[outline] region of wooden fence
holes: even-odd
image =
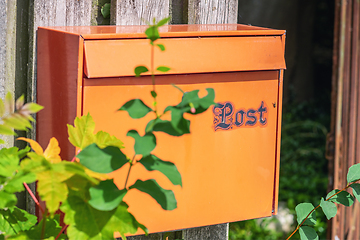
[[[36,31],[39,26],[64,26],[97,25],[103,21],[100,10],[105,3],[110,3],[110,0],[0,0],[0,97],[4,98],[6,92],[11,91],[17,98],[22,94],[26,94],[27,101],[36,102]],[[171,24],[194,24],[237,23],[238,0],[111,0],[111,24],[120,25],[131,25],[144,24],[144,20],[159,19],[169,16],[171,17]],[[196,239],[228,239],[228,223],[214,226],[185,230],[173,233],[170,238],[198,240]],[[147,237],[137,237],[129,238],[134,240],[153,239],[163,240],[163,234],[153,234]],[[32,211],[33,204],[29,198],[22,204]],[[13,145],[13,137],[6,139],[10,146]],[[36,138],[35,131],[31,131],[28,137]]]
[[[360,162],[360,67],[360,4],[358,0],[335,0],[335,20],[334,43],[333,68],[332,91],[332,109],[330,133],[327,140],[328,150],[327,156],[330,164],[329,172],[330,180],[329,188],[343,189],[346,185],[346,177],[349,167]],[[337,215],[333,218],[328,226],[328,235],[329,239],[337,239],[346,240],[360,239],[360,213],[359,202],[357,201],[350,207],[339,206]]]

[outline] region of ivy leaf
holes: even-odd
[[[297,205],[295,209],[297,217],[297,220],[298,224],[301,224],[306,217],[314,208],[314,206],[310,203],[301,203]],[[316,221],[316,216],[315,211],[310,214],[310,216],[305,220],[304,224],[307,225],[315,225]]]
[[[300,239],[303,240],[319,240],[319,238],[316,232],[313,228],[306,226],[301,226],[299,229]]]
[[[145,33],[147,37],[147,38],[151,40],[151,43],[155,41],[160,38],[159,32],[158,31],[158,27],[154,25],[153,26],[149,26],[146,30]]]
[[[168,22],[170,21],[170,17],[166,18],[165,18],[159,21],[156,25],[159,27],[164,25]]]
[[[174,195],[173,191],[164,189],[153,179],[149,179],[151,180],[141,181],[143,180],[138,180],[128,189],[134,189],[134,188],[140,191],[148,194],[157,201],[164,210],[172,210],[176,208],[177,206],[177,202]]]
[[[360,163],[356,164],[350,167],[347,175],[347,182],[350,183],[360,179]]]
[[[143,117],[147,115],[148,113],[152,111],[152,109],[145,104],[144,104],[142,100],[138,99],[132,99],[124,104],[118,111],[127,111],[130,117],[134,119],[138,119]]]
[[[109,133],[101,131],[100,131],[96,133],[95,138],[95,142],[99,148],[104,148],[108,146],[112,146],[120,148],[124,148],[123,146],[123,142],[115,137],[116,136],[111,136]]]
[[[87,146],[95,142],[94,129],[95,131],[95,123],[89,113],[86,116],[78,117],[74,120],[74,126],[68,124],[67,127],[68,127],[69,141],[76,147],[83,149]]]
[[[351,185],[352,190],[353,188],[353,193],[357,200],[360,202],[360,185],[359,183],[355,183]]]
[[[129,161],[127,159],[118,147],[109,146],[103,149],[99,148],[94,142],[81,151],[76,157],[80,159],[80,163],[89,169],[95,172],[100,173],[109,173],[114,171],[120,168]]]
[[[153,120],[152,120],[147,124],[146,128],[146,132],[154,131],[157,132],[163,132],[168,134],[172,136],[181,136],[184,134],[190,133],[190,121],[184,118],[180,119],[181,123],[180,126],[175,129],[170,121],[164,120],[157,118],[159,119]],[[155,121],[155,124],[152,123]]]
[[[139,154],[145,156],[149,155],[151,151],[155,148],[156,144],[156,138],[154,134],[150,132],[146,133],[145,134],[144,136],[140,136],[136,130],[130,130],[129,132],[128,130],[127,136],[129,136],[135,139],[134,149],[136,154]]]
[[[156,170],[159,171],[165,175],[174,185],[178,185],[182,186],[182,183],[181,176],[175,164],[171,162],[165,161],[164,161],[160,159],[154,155],[149,155],[145,157],[144,157],[139,161],[138,162],[142,164],[148,171],[152,171]]]
[[[67,233],[70,239],[113,239],[114,232],[119,232],[124,237],[126,232],[132,234],[136,233],[139,227],[146,230],[144,226],[137,222],[133,216],[128,211],[128,206],[123,202],[115,209],[111,211],[100,211],[93,208],[85,201],[78,196],[70,195],[66,201],[62,204],[61,209],[65,214],[64,222],[70,226],[67,229]],[[87,221],[83,221],[85,216]]]
[[[328,201],[344,205],[345,206],[351,206],[354,202],[354,197],[349,193],[345,191],[343,191],[339,193],[338,192],[341,190],[336,189],[334,190],[333,190],[327,194],[326,199],[328,199]],[[328,198],[335,194],[336,194],[337,192],[338,194],[329,199]]]
[[[98,210],[105,211],[110,211],[116,208],[120,203],[127,192],[127,190],[125,189],[119,190],[117,186],[114,184],[113,180],[108,180],[104,181],[102,181],[99,185],[92,187],[89,190],[91,198],[88,203],[94,208]]]
[[[15,235],[19,232],[28,230],[32,227],[37,223],[37,217],[23,210],[16,207],[12,207],[5,210],[4,209],[0,209],[0,228],[2,233],[8,236]]]
[[[136,77],[141,77],[139,76],[143,73],[145,73],[149,71],[147,67],[143,66],[137,66],[134,70],[134,71]]]
[[[169,67],[163,66],[159,66],[156,70],[160,71],[161,72],[167,72],[171,69]]]
[[[337,212],[337,208],[335,204],[331,202],[327,201],[325,201],[322,197],[321,199],[320,206],[322,209],[324,213],[328,220],[329,220],[335,216]]]
[[[104,18],[109,18],[110,16],[110,12],[111,4],[109,3],[104,4],[101,8],[101,12]]]
[[[161,51],[165,51],[165,46],[162,44],[156,44],[156,46],[158,46]]]

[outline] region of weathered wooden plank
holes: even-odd
[[[169,16],[169,0],[111,0],[111,24],[118,25],[145,25],[146,21],[151,22],[155,18],[159,20]]]
[[[211,240],[215,239],[220,240],[227,240],[228,238],[228,231],[229,225],[227,224],[218,224],[220,225],[215,225],[203,227],[195,228],[184,230],[183,229],[182,238],[186,240]]]
[[[238,0],[221,0],[223,1],[215,0],[189,0],[188,17],[188,24],[216,24],[233,23],[237,23],[238,7]]]

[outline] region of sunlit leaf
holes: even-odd
[[[149,71],[147,67],[143,66],[137,66],[134,70],[134,71],[136,77],[141,77],[139,76],[143,73],[145,73]]]
[[[47,147],[44,152],[44,155],[45,159],[52,163],[57,163],[61,162],[61,158],[59,154],[60,154],[60,149],[58,141],[57,141],[55,137],[51,138],[49,143]]]
[[[316,221],[316,216],[315,211],[313,212],[309,215],[309,214],[314,208],[314,206],[310,203],[301,203],[297,205],[295,209],[297,217],[297,220],[298,224],[301,224],[308,215],[310,216],[305,220],[304,224],[307,225],[315,225]]]
[[[38,112],[44,108],[44,107],[35,103],[29,102],[31,103],[27,103],[21,108],[20,112],[26,116],[30,115],[28,114],[33,114]]]
[[[0,125],[0,134],[7,135],[15,135],[15,132],[11,129],[13,128],[7,127],[9,126]]]
[[[128,189],[136,189],[140,191],[148,194],[157,201],[164,210],[172,210],[176,208],[177,206],[177,202],[174,195],[173,191],[164,189],[153,179],[149,179],[151,180],[141,181],[143,180],[138,180]]]
[[[150,112],[153,110],[145,104],[142,100],[138,99],[132,99],[124,104],[118,111],[127,111],[130,117],[134,119],[136,119],[141,118],[145,116]]]
[[[52,218],[46,218],[46,222],[44,230],[43,227],[43,223],[44,219],[43,219],[36,225],[30,229],[24,232],[29,239],[39,239],[39,236],[41,236],[43,230],[44,232],[44,239],[51,240],[55,239],[60,232],[62,228],[60,224],[60,216],[61,215],[57,214]],[[68,239],[66,235],[65,234],[61,234],[58,239]]]
[[[129,161],[127,159],[118,147],[109,146],[103,149],[99,148],[96,144],[91,144],[81,151],[76,157],[80,159],[80,163],[89,169],[95,172],[102,173],[109,173],[114,171],[120,168]]]
[[[104,181],[102,181],[99,185],[89,188],[91,199],[89,200],[89,204],[94,208],[98,210],[106,211],[110,211],[116,208],[120,203],[127,192],[127,190],[125,189],[119,190],[117,186],[114,184],[113,180],[108,180]]]
[[[12,178],[9,178],[4,187],[3,190],[9,193],[13,193],[20,192],[25,190],[23,183],[31,183],[36,181],[36,177],[35,173],[29,172],[24,172],[23,170],[19,170]]]
[[[9,113],[13,113],[15,109],[14,108],[14,100],[12,94],[9,92],[8,92],[5,97],[5,111]]]
[[[340,192],[341,191],[337,189],[334,190],[333,190],[327,194],[326,198],[328,201],[344,205],[345,206],[351,206],[354,202],[354,197],[349,193],[345,191],[344,191]],[[328,198],[335,194],[336,193],[339,193],[338,194],[329,199]]]
[[[347,182],[350,183],[352,182],[360,179],[360,163],[359,163],[357,164],[356,164],[350,167],[347,175]]]
[[[15,105],[17,110],[21,108],[24,104],[24,95],[21,95],[16,101]]]
[[[170,17],[166,18],[165,18],[159,21],[157,24],[158,27],[165,25],[166,23],[170,21]]]
[[[158,27],[156,26],[150,26],[146,29],[145,33],[147,37],[147,38],[151,40],[151,42],[153,42],[160,38],[159,32],[158,31]]]
[[[8,208],[11,207],[15,206],[17,202],[17,198],[15,194],[13,193],[9,193],[5,191],[1,190],[3,191],[0,191],[0,200],[1,198],[0,205],[0,209]]]
[[[299,229],[300,239],[303,240],[319,240],[319,238],[316,232],[313,228],[306,226],[301,226]]]
[[[357,200],[360,202],[360,185],[359,183],[355,183],[351,185],[352,190],[353,188],[353,193]]]
[[[104,148],[108,146],[114,146],[119,148],[123,148],[123,142],[115,137],[116,136],[111,136],[109,133],[101,131],[100,131],[96,133],[95,138],[95,142],[100,148]]]
[[[156,46],[158,46],[161,51],[165,51],[165,46],[162,44],[156,44]]]
[[[159,66],[156,70],[160,71],[161,72],[167,72],[171,69],[169,67],[163,66]]]
[[[87,146],[95,142],[95,137],[94,133],[95,127],[95,123],[93,119],[90,115],[88,112],[88,114],[81,117],[79,119],[77,116],[74,122],[74,126],[69,125],[68,123],[68,127],[69,141],[76,147],[83,149]]]
[[[178,185],[182,186],[182,183],[181,176],[177,168],[174,163],[166,161],[164,161],[160,159],[154,155],[149,155],[147,156],[142,158],[139,162],[140,163],[149,171],[157,170],[158,171],[164,174],[174,185]]]
[[[2,117],[4,115],[5,111],[5,106],[3,101],[0,97],[0,117]]]
[[[128,130],[127,136],[129,136],[135,139],[134,149],[136,154],[140,154],[144,156],[145,156],[149,155],[151,151],[155,148],[156,144],[156,138],[154,134],[150,132],[145,133],[145,135],[144,136],[140,136],[136,130],[130,130],[129,132]]]
[[[147,231],[143,225],[136,221],[134,217],[128,212],[128,206],[123,202],[115,209],[111,211],[100,211],[93,208],[89,204],[79,197],[72,195],[62,204],[61,209],[65,214],[64,222],[70,226],[67,229],[67,233],[70,239],[113,239],[114,232],[119,232],[124,237],[126,233],[136,234],[138,228],[140,228]],[[84,221],[84,216],[86,216],[86,221]]]
[[[18,137],[20,138],[17,138],[17,140],[22,140],[29,143],[31,147],[34,151],[36,153],[40,155],[43,155],[44,153],[42,147],[35,141],[34,140],[22,137]]]
[[[335,204],[331,202],[327,201],[325,201],[322,197],[321,199],[320,206],[322,209],[324,213],[328,220],[329,220],[335,216],[337,212],[337,208]]]
[[[4,209],[0,209],[0,231],[7,236],[16,235],[18,232],[28,230],[32,227],[37,223],[37,217],[34,215],[30,214],[24,210],[20,209],[16,207],[12,207],[5,210]]]

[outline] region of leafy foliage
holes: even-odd
[[[134,164],[141,164],[149,171],[158,171],[165,175],[172,184],[182,186],[182,181],[180,173],[174,163],[162,160],[151,153],[156,148],[156,137],[154,133],[160,131],[176,136],[180,136],[189,132],[190,121],[184,118],[184,113],[199,114],[208,109],[214,102],[214,89],[207,89],[208,95],[202,98],[198,98],[198,90],[185,93],[179,104],[167,107],[164,113],[170,111],[172,116],[171,121],[162,120],[157,110],[154,67],[149,70],[152,75],[153,89],[150,93],[154,100],[151,108],[139,99],[131,99],[117,110],[125,111],[134,119],[143,118],[150,112],[154,112],[154,118],[147,125],[145,134],[141,136],[136,130],[131,130],[126,134],[135,140],[134,148],[135,152],[134,156],[130,158],[122,152],[123,144],[120,140],[106,132],[101,131],[95,132],[95,122],[89,113],[74,120],[74,126],[67,124],[70,143],[78,149],[78,153],[71,162],[62,160],[60,154],[61,150],[58,142],[55,138],[51,138],[45,150],[34,140],[22,137],[17,139],[27,142],[33,151],[28,147],[23,150],[12,148],[0,150],[0,221],[1,233],[0,238],[13,239],[111,239],[116,231],[126,240],[125,234],[129,233],[134,234],[140,229],[147,233],[146,227],[137,221],[132,214],[128,212],[128,205],[122,200],[129,191],[140,191],[152,197],[164,210],[173,210],[178,206],[173,191],[162,188],[155,179],[138,180],[132,185],[127,187],[127,178],[122,189],[107,175],[129,164],[128,177]],[[16,135],[12,128],[19,130],[25,130],[32,127],[30,123],[34,119],[29,115],[38,111],[43,107],[32,103],[24,104],[24,96],[20,97],[14,105],[11,95],[7,94],[5,102],[0,101],[0,116],[3,123],[0,127],[0,134]],[[37,180],[37,193],[46,204],[45,209],[38,205],[42,213],[42,218],[38,224],[35,217],[15,207],[17,201],[15,193],[24,190],[24,186]],[[161,37],[157,28],[169,22],[168,18],[149,26],[145,33],[150,40],[151,48],[157,47],[164,52],[165,46],[154,42]],[[59,215],[55,213],[60,210],[65,213],[64,222],[67,228],[67,235],[63,234],[65,227],[60,226]],[[149,71],[146,67],[140,66],[135,69],[136,76]],[[109,13],[109,5],[105,5],[101,10],[104,17]],[[164,66],[159,66],[156,71],[167,72],[171,68]]]

